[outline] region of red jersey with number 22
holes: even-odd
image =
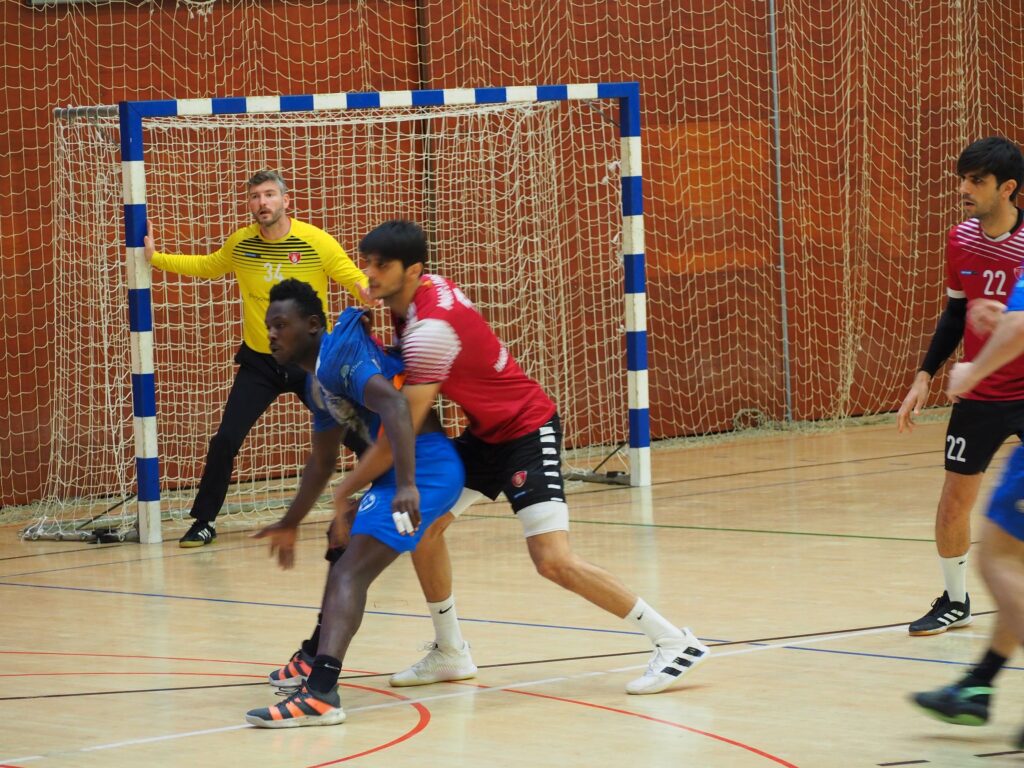
[[[556,407],[537,382],[524,373],[486,321],[456,285],[448,279],[434,275],[424,275],[404,319],[394,317],[406,373],[405,386],[441,382],[441,394],[461,407],[469,419],[469,431],[484,442],[495,444],[506,442],[535,431],[554,416]]]
[[[951,228],[948,236],[946,253],[947,293],[950,298],[966,298],[970,301],[978,298],[993,299],[1005,305],[1018,279],[1024,259],[1024,226],[1020,226],[1006,237],[994,241],[984,234],[977,218],[970,218]],[[1009,363],[986,378],[965,397],[971,399],[993,401],[1024,400],[1024,355]],[[973,360],[987,339],[976,335],[968,324],[963,339],[965,361]]]

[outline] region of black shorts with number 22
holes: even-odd
[[[964,399],[954,404],[947,428],[945,450],[945,470],[959,474],[972,475],[985,471],[994,455],[1007,438],[1013,435],[1024,441],[1024,401],[987,401]]]

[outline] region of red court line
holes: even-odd
[[[748,751],[772,761],[787,768],[799,768],[797,766],[769,753],[747,744],[719,735],[670,721],[630,711],[578,700],[509,688],[504,690],[509,692],[583,706],[638,718],[680,729],[716,740]]]
[[[425,729],[431,720],[430,710],[419,702],[410,702],[411,706],[418,712],[419,716],[415,725],[403,734],[390,741],[362,751],[333,760],[312,765],[307,768],[320,768],[337,764],[387,749],[410,739]],[[178,672],[35,672],[31,673],[0,674],[0,677],[45,676],[87,676],[111,675],[126,676],[197,676],[263,678],[262,675],[224,673]],[[249,662],[229,660],[217,660],[190,658],[109,654],[17,651],[0,651],[0,654],[11,654],[115,658],[187,661],[198,661],[246,664],[264,664],[257,662]],[[387,690],[339,681],[339,686],[380,694],[402,701],[409,701],[409,697]],[[346,668],[345,671],[372,674],[381,673]],[[0,768],[20,768],[22,767],[0,763]]]
[[[0,678],[17,677],[54,676],[187,676],[232,677],[265,680],[265,675],[229,673],[189,672],[168,672],[164,671],[146,672],[129,672],[119,671],[117,672],[42,672],[20,673],[8,673],[0,674]],[[1,764],[0,768],[4,768]]]
[[[431,719],[430,710],[418,702],[411,702],[412,706],[419,712],[419,718],[416,724],[407,732],[387,743],[350,755],[331,761],[315,764],[307,768],[321,768],[350,760],[380,751],[391,747],[408,740],[425,729]],[[389,696],[402,701],[409,701],[409,697],[385,690],[353,684],[341,683],[342,687],[358,689]]]

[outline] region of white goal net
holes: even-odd
[[[212,253],[247,219],[245,182],[257,169],[278,169],[292,188],[293,216],[329,231],[356,259],[356,244],[365,232],[388,218],[405,217],[421,222],[433,239],[430,270],[453,278],[482,311],[529,374],[537,378],[559,405],[572,462],[589,469],[612,456],[602,469],[624,471],[628,426],[621,228],[620,144],[615,104],[593,101],[158,118],[145,123],[146,210],[159,250],[173,253]],[[74,536],[87,527],[129,530],[135,523],[131,369],[122,213],[122,181],[117,113],[100,109],[69,112],[56,121],[56,314],[53,448],[44,500],[34,505],[28,536]],[[241,337],[241,308],[235,279],[203,280],[154,271],[152,288],[155,371],[162,510],[166,520],[186,518],[234,371],[232,359]],[[219,520],[261,521],[278,517],[290,499],[309,446],[309,417],[297,399],[287,396],[275,403],[248,437],[236,461],[234,481]],[[348,300],[335,285],[330,313],[337,314]],[[386,339],[389,318],[375,312],[376,330]],[[457,409],[445,407],[448,422],[457,421]]]

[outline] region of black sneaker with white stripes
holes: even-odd
[[[179,540],[179,547],[186,548],[200,547],[213,542],[217,535],[215,530],[207,521],[196,520],[189,529]]]
[[[949,629],[969,626],[973,621],[970,609],[970,598],[967,594],[965,602],[950,601],[948,592],[944,591],[940,597],[933,601],[931,609],[922,617],[909,625],[909,634],[913,636],[925,636],[943,633]]]

